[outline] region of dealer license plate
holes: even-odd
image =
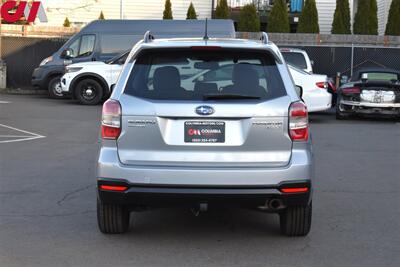
[[[184,127],[184,132],[185,130],[184,137],[186,143],[225,143],[225,122],[217,121],[186,121]]]

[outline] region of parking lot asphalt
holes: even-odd
[[[0,95],[0,267],[19,266],[366,266],[400,266],[400,123],[384,120],[360,120],[336,121],[333,111],[312,115],[310,119],[316,160],[316,178],[314,182],[313,221],[310,234],[303,238],[290,238],[279,235],[278,215],[245,210],[211,210],[196,217],[185,209],[163,209],[134,214],[131,224],[131,232],[123,235],[103,235],[98,231],[96,219],[95,164],[98,145],[100,106],[81,106],[68,100],[51,100],[42,96]]]

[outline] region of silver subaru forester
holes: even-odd
[[[199,38],[189,39],[156,39],[147,31],[143,40],[134,46],[126,62],[110,99],[104,102],[101,127],[102,143],[97,164],[97,184],[98,188],[97,211],[99,230],[104,233],[120,233],[128,231],[130,212],[175,205],[187,206],[196,212],[205,211],[210,206],[232,205],[280,214],[281,233],[291,236],[303,236],[308,234],[311,227],[313,159],[309,130],[307,109],[301,99],[300,88],[295,86],[277,46],[268,41],[268,37],[264,32],[260,41],[252,40]]]

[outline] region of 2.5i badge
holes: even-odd
[[[184,136],[186,143],[225,143],[225,122],[215,121],[186,121],[184,128],[185,133]]]

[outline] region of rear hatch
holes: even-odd
[[[168,51],[153,48],[140,54],[130,75],[124,92],[119,99],[122,109],[122,131],[117,143],[120,162],[127,165],[207,167],[275,167],[288,165],[291,156],[292,142],[288,134],[288,111],[291,101],[287,95],[279,72],[272,57],[267,52],[224,50],[178,49]]]

